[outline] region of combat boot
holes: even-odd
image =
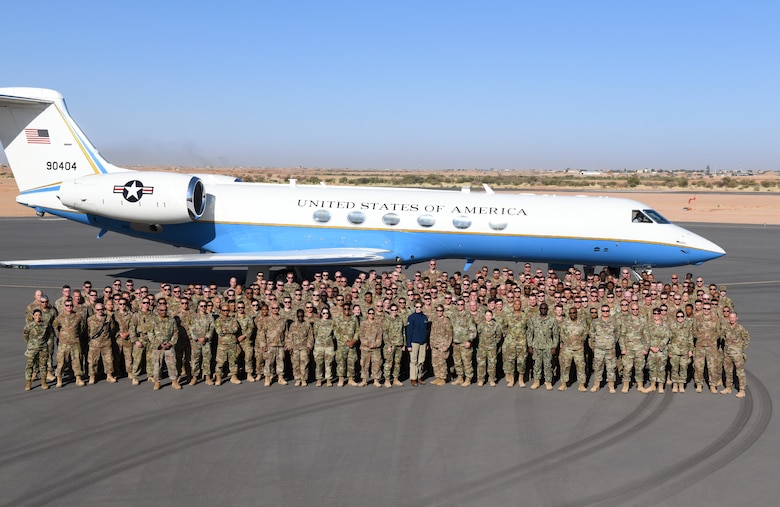
[[[56,387],[60,388],[64,386],[63,385],[62,377],[60,376],[57,377],[57,382]]]
[[[197,377],[193,376],[190,381],[189,384],[191,386],[192,386],[196,385],[198,381]]]
[[[400,381],[397,379],[396,378],[393,382],[393,385],[399,387],[403,386],[404,384]]]
[[[664,394],[665,390],[664,389],[664,381],[663,383],[662,381],[657,383],[658,385],[658,393],[660,394]]]
[[[490,387],[495,387],[496,385],[496,384],[495,380],[492,380],[492,378],[489,382]],[[551,390],[551,387],[550,388]]]
[[[349,377],[348,380],[348,385],[351,386],[356,387],[360,385],[354,380],[354,377]]]
[[[321,379],[316,381],[316,387],[322,387],[323,383]]]
[[[712,394],[717,394],[718,392],[715,386],[714,385],[710,385],[709,389]]]
[[[737,398],[741,398],[745,397],[745,391],[744,389],[740,389],[736,395]]]
[[[358,387],[364,387],[368,384],[367,383],[365,379],[362,379],[360,383],[357,384]]]
[[[238,385],[242,383],[242,381],[236,376],[238,375],[233,374],[232,376],[231,374],[230,383]]]
[[[278,383],[281,385],[287,385],[288,383],[284,378],[283,376],[279,376],[278,379]]]
[[[268,375],[265,379],[264,386],[267,387],[271,385],[271,377],[268,377]]]
[[[339,387],[343,387],[345,382],[344,379],[344,377],[339,377],[339,379],[337,385]]]
[[[300,386],[303,387],[307,386],[308,385],[307,381],[303,380],[300,382]]]
[[[382,385],[378,379],[375,379],[374,382],[374,386],[381,389]]]
[[[160,390],[161,386],[159,381],[155,381],[154,385],[153,386],[153,390]]]
[[[466,387],[470,386],[472,382],[470,377],[466,377],[463,382],[462,381],[461,387]]]
[[[216,386],[220,386],[222,383],[222,375],[221,373],[217,373],[216,376],[215,384]]]
[[[178,380],[174,379],[173,381],[172,379],[172,388],[176,390],[181,390],[182,388],[183,387],[179,384]]]
[[[133,377],[132,380],[132,385],[135,386],[139,385],[140,384],[139,380],[135,377]]]
[[[30,380],[26,380],[25,383],[25,391],[29,391],[32,389],[31,385],[32,381]]]
[[[600,387],[600,381],[596,381],[592,387],[590,391],[594,393],[599,391]]]
[[[477,386],[480,387],[484,385],[484,381],[483,379],[479,379],[477,383]]]
[[[254,376],[250,373],[247,373],[247,377],[246,380],[251,383],[254,383],[256,380]]]
[[[94,385],[96,380],[95,377],[95,375],[90,375],[89,378],[89,385]]]
[[[531,390],[535,390],[539,388],[540,386],[540,382],[536,378],[530,388]]]
[[[649,386],[644,391],[645,393],[649,393],[657,391],[656,390],[656,384],[655,382],[651,382]]]
[[[41,384],[41,389],[46,390],[50,387],[49,386],[46,379],[42,379]]]
[[[48,371],[46,377],[47,381],[54,381],[56,377],[55,376],[53,373],[54,372]]]
[[[461,385],[463,382],[463,377],[457,377],[452,383],[451,381],[451,385]]]
[[[701,384],[696,384],[696,389],[695,389],[697,393],[701,393],[703,391],[702,386]]]
[[[81,387],[85,386],[85,382],[83,380],[80,376],[76,376],[75,381],[77,386]]]
[[[518,385],[520,388],[524,388],[526,387],[526,383],[522,380],[522,376],[519,380],[518,378]]]
[[[566,391],[568,387],[566,382],[561,382],[561,384],[558,389],[560,391]]]
[[[515,382],[513,378],[507,378],[507,386],[508,388],[512,388],[514,386]]]
[[[621,391],[623,393],[628,393],[629,391],[629,383],[625,381],[624,380],[623,385]],[[638,388],[637,388],[638,390],[640,389]]]
[[[615,389],[615,382],[613,381],[609,381],[608,384],[610,394],[614,394],[616,392]]]
[[[393,387],[391,383],[389,379],[390,378],[386,379],[384,383],[384,387],[389,388]]]
[[[732,390],[731,386],[726,386],[722,391],[721,389],[720,394],[729,394],[733,391]]]
[[[586,387],[584,383],[580,383],[578,387],[578,391],[582,392],[586,392],[587,391]]]
[[[552,383],[548,381],[549,382],[545,382],[545,386],[546,390],[551,391],[553,388]]]
[[[328,387],[332,387],[333,385],[333,383],[331,379],[328,379],[326,382],[326,386]]]
[[[110,374],[108,375],[107,376],[107,382],[111,383],[115,383],[117,382],[117,378],[115,377],[111,374]]]
[[[684,383],[680,383],[679,386],[679,390],[678,388],[679,393],[685,393],[685,385]]]
[[[672,386],[672,392],[674,393],[678,393],[678,385],[677,383],[673,383]]]
[[[213,379],[212,378],[210,374],[209,374],[205,376],[205,381],[207,385],[212,386],[214,385]]]

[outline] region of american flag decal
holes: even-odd
[[[25,129],[25,133],[28,144],[50,144],[49,130],[45,129],[31,129],[27,128],[29,129]]]

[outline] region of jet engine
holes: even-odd
[[[81,212],[138,224],[177,224],[198,220],[204,212],[206,203],[206,195],[203,182],[196,176],[172,173],[129,171],[85,176],[61,182],[58,196],[62,204]]]

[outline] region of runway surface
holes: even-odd
[[[103,505],[107,504],[230,505],[523,505],[556,506],[605,505],[774,505],[779,491],[776,462],[780,451],[780,429],[772,407],[780,402],[780,346],[776,337],[780,324],[778,303],[780,227],[682,224],[726,248],[727,256],[700,266],[655,270],[656,277],[667,281],[671,272],[692,272],[710,282],[726,285],[749,335],[747,396],[696,394],[690,386],[684,394],[620,394],[547,391],[500,387],[406,386],[399,388],[307,388],[249,383],[211,387],[201,384],[175,392],[165,380],[162,391],[154,392],[148,382],[134,388],[127,379],[77,389],[72,383],[61,389],[24,391],[23,314],[36,288],[43,288],[53,302],[65,282],[78,287],[87,278],[100,288],[116,278],[131,278],[156,290],[160,282],[216,281],[222,287],[236,270],[134,270],[128,271],[0,270],[0,426],[0,505]],[[0,219],[3,259],[168,253],[178,249],[110,234],[96,241],[97,230],[54,219]],[[450,272],[463,268],[462,261],[441,261],[439,267]],[[509,263],[517,273],[523,265]]]

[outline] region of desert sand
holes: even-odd
[[[567,194],[619,196],[634,199],[647,204],[673,222],[735,223],[740,224],[759,224],[780,225],[780,193],[740,192],[712,192],[704,191],[678,192],[646,192],[566,191],[545,189],[535,190],[523,190],[540,194]],[[15,200],[18,190],[12,178],[0,178],[0,217],[31,217],[36,215],[32,209],[17,204]]]

